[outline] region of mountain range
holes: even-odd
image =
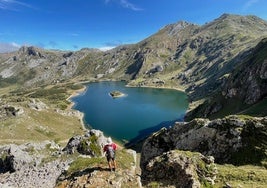
[[[46,50],[35,47],[22,47],[16,52],[0,54],[0,87],[16,84],[20,87],[27,86],[37,86],[57,83],[72,79],[76,81],[126,80],[130,86],[164,87],[177,88],[184,91],[188,94],[191,105],[186,117],[187,121],[195,117],[208,117],[213,118],[241,112],[256,115],[267,115],[266,108],[263,113],[261,106],[266,104],[267,85],[266,80],[266,52],[267,22],[255,16],[245,16],[224,14],[218,18],[202,26],[182,21],[165,26],[153,35],[136,44],[120,46],[105,52],[95,49],[83,49],[75,52],[51,50]],[[234,109],[232,100],[236,103]]]
[[[267,22],[255,16],[245,16],[224,14],[218,18],[201,26],[183,21],[167,25],[151,36],[135,44],[122,45],[108,51],[86,48],[76,51],[47,50],[32,46],[21,47],[18,51],[0,54],[0,143],[22,143],[22,145],[0,145],[0,186],[31,187],[41,186],[52,187],[114,187],[241,187],[265,187],[267,180],[266,166],[267,128]],[[112,174],[105,168],[106,162],[101,147],[107,139],[101,131],[93,130],[84,130],[81,126],[83,116],[78,112],[70,109],[71,103],[67,100],[69,96],[83,88],[82,83],[94,81],[126,81],[128,86],[142,87],[171,88],[181,90],[187,94],[190,105],[183,122],[177,122],[168,128],[164,128],[152,134],[142,142],[142,150],[140,154],[122,147],[118,152],[118,170]],[[69,140],[66,147],[60,145],[65,144]],[[139,149],[139,142],[135,147]]]

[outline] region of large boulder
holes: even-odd
[[[157,182],[160,187],[175,187],[192,188],[192,187],[196,188],[201,187],[201,184],[209,183],[210,185],[214,184],[214,180],[216,179],[217,169],[214,163],[214,157],[206,157],[199,153],[195,153],[183,151],[176,150],[172,150],[157,157],[151,159],[142,172],[142,185],[149,185],[150,182]]]
[[[107,143],[107,139],[101,131],[92,129],[93,130],[88,130],[84,135],[80,135],[72,137],[68,142],[66,146],[63,150],[69,154],[74,154],[72,153],[77,152],[81,154],[88,155],[92,157],[101,156],[103,155],[103,149],[102,151],[103,146]]]
[[[17,117],[24,114],[24,112],[23,108],[9,105],[1,105],[0,108],[0,120],[2,120],[12,117]]]
[[[0,149],[1,158],[0,167],[0,172],[13,172],[18,171],[33,162],[33,158],[28,154],[28,152],[23,151],[21,147],[13,144],[12,145],[1,148]]]

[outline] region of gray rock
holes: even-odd
[[[5,147],[0,150],[1,152],[1,156],[5,156],[4,160],[2,160],[1,170],[0,171],[7,172],[7,171],[12,172],[18,171],[27,165],[33,162],[33,158],[26,152],[22,150],[22,148],[16,145],[12,144],[12,145]]]
[[[141,168],[144,169],[150,159],[160,155],[165,152],[175,149],[183,150],[196,151],[208,156],[214,156],[216,162],[221,163],[232,161],[234,161],[233,154],[237,154],[241,151],[245,151],[248,148],[261,147],[263,150],[259,150],[255,153],[251,153],[250,159],[245,159],[247,156],[243,156],[245,161],[255,159],[259,156],[263,155],[266,148],[262,148],[262,143],[266,143],[267,139],[265,135],[267,127],[266,118],[255,118],[241,119],[236,116],[231,116],[224,118],[211,121],[204,119],[196,119],[188,123],[178,123],[168,129],[165,128],[152,135],[144,142],[141,154]]]
[[[40,111],[48,108],[46,104],[39,100],[31,99],[29,103],[28,102],[28,107],[32,109]]]
[[[182,151],[175,150],[171,150],[171,151],[164,153],[161,155],[151,159],[142,172],[142,181],[144,186],[149,182],[158,182],[160,185],[160,187],[174,187],[193,188],[191,187],[198,188],[202,186],[199,180],[207,181],[211,184],[214,184],[214,180],[216,179],[217,169],[212,158],[205,157],[199,153],[193,153]],[[208,173],[206,169],[209,169]]]
[[[73,154],[76,150],[77,152],[77,147],[79,146],[81,139],[82,141],[82,136],[78,135],[79,136],[75,136],[71,138],[68,142],[66,146],[63,150],[64,151],[65,151],[69,154]]]
[[[103,132],[98,130],[92,129],[93,130],[86,131],[84,135],[82,137],[81,135],[75,136],[71,138],[66,146],[63,150],[69,154],[73,154],[76,151],[82,154],[93,156],[99,155],[103,155],[103,151],[102,150],[103,146],[107,143],[107,139],[104,135]],[[93,151],[92,148],[97,149],[97,151]]]
[[[51,160],[44,162],[47,156],[49,158],[49,152],[44,154],[46,147],[47,150],[49,145],[52,150],[59,147],[53,142],[46,141],[41,143],[29,143],[21,145],[8,145],[0,147],[1,157],[5,156],[4,160],[0,160],[1,170],[4,166],[7,170],[5,171],[0,170],[0,187],[15,188],[25,187],[32,188],[40,187],[47,188],[51,188],[55,187],[57,179],[69,165],[70,161],[68,160],[63,161],[59,159]]]

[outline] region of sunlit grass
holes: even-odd
[[[62,141],[67,140],[73,136],[77,134],[82,134],[83,130],[79,118],[74,116],[66,116],[56,113],[52,109],[48,110],[38,111],[25,108],[24,110],[24,114],[18,117],[15,117],[4,120],[1,121],[0,132],[0,143],[11,142],[15,142],[22,143],[26,141],[34,141],[53,140]]]
[[[231,185],[231,187],[235,187],[250,188],[254,187],[261,188],[265,188],[267,184],[267,169],[263,167],[253,166],[249,165],[243,166],[239,166],[239,167],[231,165],[217,165],[218,171],[215,187],[222,187],[226,184]]]

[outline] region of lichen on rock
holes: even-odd
[[[205,184],[213,185],[216,177],[217,171],[216,165],[214,163],[214,157],[206,157],[199,153],[194,153],[185,151],[173,150],[170,151],[165,153],[150,160],[142,172],[142,182],[145,186],[150,184],[150,182],[157,182],[162,187],[168,187],[172,186],[177,187],[200,187]]]

